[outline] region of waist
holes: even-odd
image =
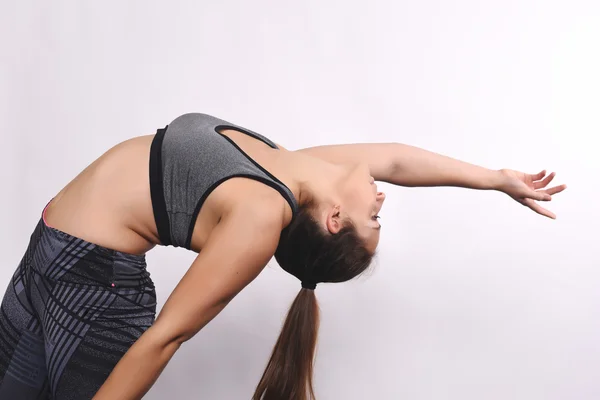
[[[145,285],[153,285],[147,267],[145,254],[131,254],[111,249],[85,240],[54,228],[46,224],[43,213],[31,237],[30,244],[25,256],[27,258],[26,263],[32,270],[50,280],[82,285],[113,287],[137,287]]]

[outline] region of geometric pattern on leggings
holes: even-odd
[[[145,256],[118,252],[86,241],[49,227],[40,219],[23,257],[8,286],[0,307],[0,400],[31,400],[35,399],[74,400],[88,399],[92,397],[124,354],[154,321],[156,306],[156,296],[154,285],[146,269]]]
[[[85,336],[92,322],[102,313],[107,310],[110,305],[116,298],[116,294],[105,290],[99,290],[93,287],[88,288],[77,285],[57,284],[47,303],[43,322],[48,374],[53,395],[56,395],[55,391],[58,386],[58,380],[61,376],[67,363],[77,347]]]
[[[35,318],[31,318],[20,337],[16,342],[16,349],[6,372],[4,382],[0,387],[0,399],[46,399],[49,395],[49,389],[44,359],[44,343],[40,324]],[[1,337],[6,341],[6,334],[10,334],[12,340],[15,340],[15,330],[7,330],[6,324],[7,320],[4,314],[0,316],[0,326],[2,329]]]

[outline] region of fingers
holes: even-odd
[[[526,198],[535,200],[540,201],[551,201],[552,198],[550,193],[546,193],[545,189],[540,191],[531,191],[527,194]]]
[[[533,200],[529,198],[527,198],[522,201],[524,205],[525,205],[531,209],[535,212],[539,214],[547,217],[552,219],[556,219],[556,215],[548,210],[542,207],[537,203]]]
[[[546,170],[542,170],[542,171],[536,174],[532,174],[531,176],[533,181],[538,181],[542,179],[545,175],[546,174]]]
[[[553,195],[561,192],[566,189],[566,185],[564,184],[562,185],[557,186],[547,189],[540,191],[546,193],[549,195]]]
[[[556,174],[555,172],[552,172],[542,180],[538,180],[542,178],[534,179],[533,186],[534,189],[538,189],[546,187],[554,178]]]
[[[557,173],[553,172],[546,176],[546,169],[536,174],[528,175],[532,182],[528,186],[531,190],[527,190],[525,195],[519,199],[520,202],[535,212],[539,214],[552,219],[557,219],[555,214],[539,205],[536,201],[552,201],[552,196],[565,190],[567,185],[560,185],[545,189],[554,178]]]

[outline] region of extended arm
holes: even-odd
[[[376,180],[407,187],[426,186],[455,186],[476,189],[496,189],[501,180],[499,171],[488,169],[416,147],[399,143],[363,143],[361,144],[329,145],[306,148],[298,151],[339,164],[362,162],[369,164],[373,176]]]
[[[271,258],[277,246],[282,224],[270,213],[254,210],[243,212],[234,212],[223,219],[211,234],[207,243],[168,299],[156,321],[127,352],[114,369],[92,400],[134,400],[141,399],[154,383],[171,358],[183,343],[192,337],[221,311],[236,294],[257,276]]]
[[[328,145],[302,149],[297,151],[334,163],[343,164],[360,162],[367,163],[375,180],[408,187],[425,186],[452,186],[485,190],[497,190],[505,193],[520,203],[549,218],[556,218],[554,214],[534,201],[550,201],[553,195],[563,191],[567,185],[561,185],[545,189],[554,177],[554,173],[547,175],[545,170],[535,174],[528,174],[508,169],[492,170],[419,148],[399,143],[364,143],[362,144]]]

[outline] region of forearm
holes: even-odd
[[[454,186],[475,189],[488,190],[497,188],[501,181],[502,177],[499,171],[492,170],[429,151],[416,147],[397,143],[393,145],[394,162],[389,177],[386,181],[396,185],[412,187],[421,186]]]
[[[174,354],[180,346],[180,342],[174,341],[162,342],[154,337],[151,326],[126,353],[113,370],[108,378],[93,398],[93,400],[140,400],[151,387]]]

